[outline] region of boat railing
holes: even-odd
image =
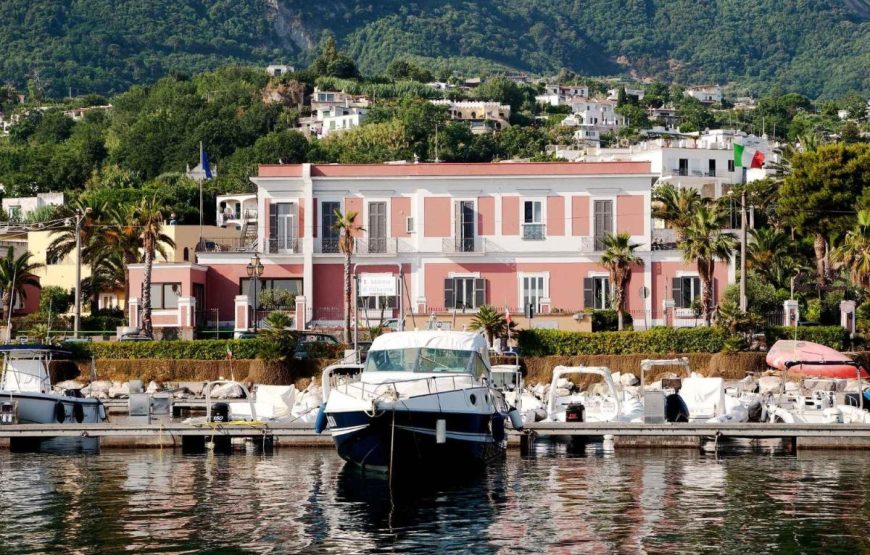
[[[785,363],[782,370],[783,374],[781,386],[780,402],[782,394],[785,390],[786,379],[788,371],[795,366],[802,366],[805,364],[810,364],[814,366],[839,366],[846,365],[853,366],[856,371],[856,375],[858,383],[858,405],[860,410],[864,410],[862,365],[858,362],[851,360],[845,361],[814,361],[810,362],[804,361],[790,361]]]
[[[204,389],[206,404],[206,422],[212,422],[212,400],[211,393],[214,386],[230,384],[239,386],[243,392],[249,404],[251,413],[251,419],[255,421],[257,420],[256,410],[252,396],[248,388],[242,383],[232,380],[215,380],[206,383]],[[221,400],[221,402],[228,402],[228,400]]]
[[[431,376],[379,383],[371,383],[363,382],[358,376],[352,377],[342,383],[334,382],[330,384],[331,388],[342,391],[346,394],[358,393],[358,397],[364,399],[374,399],[385,398],[392,393],[397,398],[407,397],[424,394],[443,393],[470,388],[478,385],[473,376],[466,374]]]

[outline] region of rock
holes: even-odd
[[[176,387],[183,388],[191,394],[196,397],[202,397],[204,393],[205,382],[179,382]]]
[[[773,393],[779,392],[781,388],[782,380],[779,376],[763,376],[758,379],[758,389],[760,394]]]
[[[244,397],[244,393],[240,385],[233,383],[228,383],[215,386],[211,390],[211,397],[218,399],[236,399]]]
[[[55,384],[55,387],[62,390],[76,390],[76,389],[80,390],[84,388],[86,384],[73,380],[68,380]]]
[[[150,381],[147,388],[146,389],[146,393],[152,394],[162,390],[161,386],[156,383],[154,380]]]
[[[87,396],[102,399],[108,398],[110,390],[113,384],[109,381],[104,381],[95,381],[90,383],[87,389],[88,389]]]
[[[113,382],[108,392],[108,397],[114,399],[120,399],[129,397],[130,391],[128,383]]]
[[[624,386],[635,386],[640,383],[639,379],[632,373],[626,373],[622,375],[621,374],[619,383]]]

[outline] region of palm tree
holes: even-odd
[[[163,223],[162,206],[155,195],[151,198],[143,198],[133,213],[135,223],[138,228],[144,254],[145,267],[143,276],[142,309],[142,323],[144,333],[149,336],[153,336],[153,326],[151,318],[151,282],[154,257],[160,243],[162,242],[174,247],[174,242],[161,231]]]
[[[861,210],[858,214],[856,227],[847,233],[842,244],[831,253],[832,260],[848,269],[850,279],[855,286],[862,289],[866,292],[870,290],[870,210]]]
[[[125,288],[127,281],[127,272],[122,253],[115,251],[101,253],[91,264],[91,276],[82,281],[82,295],[91,299],[91,312],[97,311],[98,306],[98,298],[101,291],[114,290]]]
[[[470,326],[472,330],[483,330],[486,336],[488,344],[492,347],[496,338],[504,334],[507,328],[507,324],[504,313],[489,305],[484,305],[479,308],[477,313],[473,318]]]
[[[86,198],[78,198],[69,205],[60,210],[60,217],[73,218],[79,213],[83,214],[82,224],[80,230],[82,250],[82,262],[90,262],[97,254],[99,250],[98,242],[102,232],[101,226],[108,211],[107,203],[102,203]],[[47,248],[46,255],[48,260],[60,260],[69,255],[76,249],[76,228],[74,224],[50,232],[53,239]]]
[[[684,240],[685,230],[692,222],[692,216],[698,208],[708,203],[707,199],[702,198],[697,190],[693,188],[678,188],[668,182],[656,187],[653,193],[653,207],[652,216],[668,223],[676,231],[678,242]]]
[[[2,306],[8,318],[13,309],[13,300],[15,296],[26,298],[25,286],[40,287],[39,279],[33,274],[37,269],[41,268],[42,264],[32,262],[32,256],[31,252],[25,252],[16,258],[13,247],[9,247],[5,257],[0,258],[0,289],[2,289]],[[9,334],[11,338],[11,329]]]
[[[355,223],[358,213],[354,211],[350,211],[343,214],[337,210],[335,212],[336,220],[332,228],[339,232],[339,250],[344,256],[344,296],[345,304],[344,343],[351,343],[351,335],[350,331],[351,325],[352,295],[351,260],[355,247],[355,236],[359,232],[364,230]]]
[[[747,268],[756,272],[763,276],[767,282],[773,284],[778,287],[782,286],[781,280],[791,265],[789,253],[791,242],[790,238],[784,231],[768,227],[749,230],[749,242],[747,246]]]
[[[729,261],[731,257],[736,241],[732,235],[722,232],[726,215],[719,205],[700,206],[694,214],[691,222],[685,231],[685,237],[679,244],[685,261],[696,263],[699,276],[702,283],[702,296],[701,303],[702,315],[709,326],[710,325],[714,308],[713,289],[713,282],[716,260]]]
[[[634,250],[642,245],[636,243],[632,243],[630,234],[623,232],[615,234],[606,234],[603,240],[604,250],[601,259],[601,263],[609,271],[609,277],[613,290],[612,306],[617,312],[617,330],[622,332],[624,325],[624,314],[627,288],[631,278],[633,266],[643,266],[644,260],[634,254]]]

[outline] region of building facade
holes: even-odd
[[[619,232],[630,234],[644,265],[635,269],[628,291],[627,307],[639,328],[658,324],[698,325],[693,307],[701,291],[695,266],[686,264],[677,250],[652,250],[651,190],[656,178],[647,162],[601,162],[593,163],[380,164],[374,165],[263,165],[253,180],[257,187],[256,243],[230,251],[199,250],[196,261],[156,264],[151,295],[161,299],[161,322],[189,322],[194,311],[211,311],[219,321],[243,329],[249,326],[255,283],[248,277],[247,266],[256,254],[264,268],[257,294],[285,290],[296,300],[297,324],[336,325],[343,319],[344,259],[334,224],[338,214],[357,213],[352,270],[356,275],[399,280],[394,293],[365,295],[360,290],[361,317],[404,316],[407,326],[422,327],[428,317],[446,318],[449,326],[487,304],[520,315],[531,307],[536,317],[529,326],[576,330],[589,310],[609,308],[610,282],[600,262],[605,234]],[[716,293],[720,295],[733,278],[734,268],[724,261],[715,268]],[[139,270],[131,267],[131,292],[138,289]],[[138,298],[131,299],[131,321],[138,320]]]

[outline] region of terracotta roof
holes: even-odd
[[[597,162],[485,163],[352,164],[311,164],[311,177],[394,177],[417,176],[477,176],[572,175],[633,174],[647,174],[651,172],[650,163],[645,161],[621,161],[617,162]],[[288,164],[284,165],[260,165],[258,177],[301,177],[303,165],[299,164]]]

